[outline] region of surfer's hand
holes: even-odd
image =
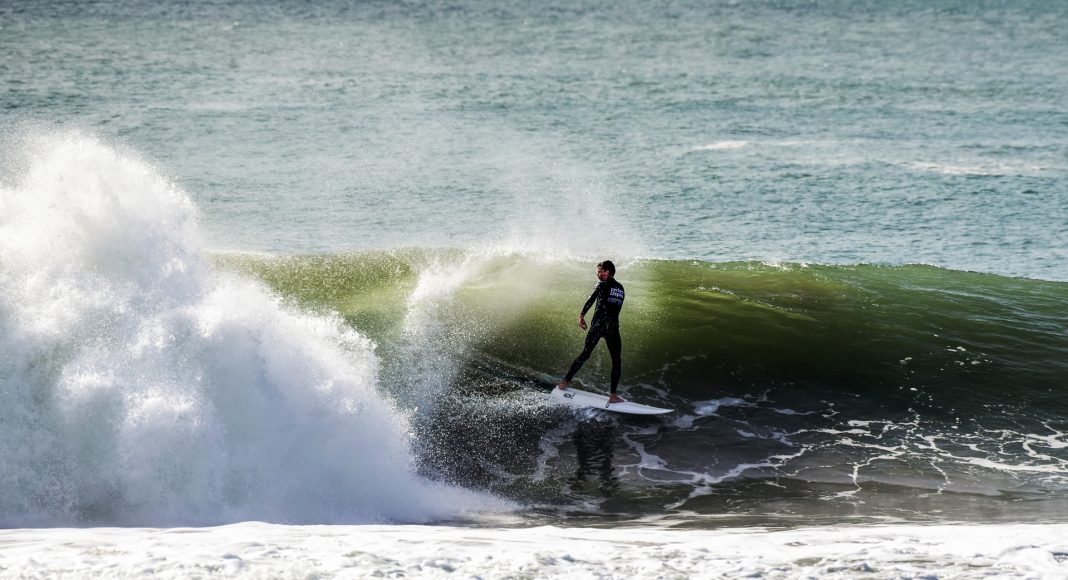
[[[580,315],[579,321],[579,325],[583,330],[587,330],[588,327],[586,322],[584,316]]]

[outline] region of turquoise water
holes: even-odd
[[[201,2],[174,6],[128,0],[108,3],[29,2],[0,4],[0,457],[0,525],[176,525],[258,520],[294,523],[441,522],[465,511],[518,510],[523,524],[661,521],[682,526],[950,520],[1017,521],[1064,520],[1068,324],[1068,4],[1057,2],[588,2],[576,3],[426,2]],[[653,420],[553,408],[543,394],[582,347],[574,317],[593,285],[593,262],[614,258],[628,292],[623,322],[625,396],[679,411]],[[609,363],[602,347],[579,375],[585,388],[605,389]]]
[[[532,246],[574,255],[889,264],[915,263],[1054,280],[1068,280],[1068,49],[1068,7],[1058,2],[797,2],[369,3],[205,2],[175,7],[128,1],[108,4],[10,3],[0,9],[0,81],[5,132],[74,125],[148,157],[185,189],[197,204],[208,236],[218,249],[289,254],[403,246]]]

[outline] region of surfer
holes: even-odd
[[[572,365],[566,376],[557,388],[566,391],[573,378],[590,356],[600,339],[604,338],[609,350],[612,362],[610,403],[625,402],[616,392],[621,374],[621,340],[619,330],[619,314],[624,301],[624,288],[614,277],[616,269],[610,259],[597,264],[596,272],[599,282],[580,313],[579,326],[584,330],[588,329],[584,349]],[[588,326],[584,316],[596,301],[596,308],[592,321]]]

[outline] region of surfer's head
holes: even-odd
[[[597,264],[597,275],[599,279],[603,281],[610,277],[614,277],[615,273],[615,267],[612,261],[606,260]]]

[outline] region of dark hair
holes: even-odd
[[[613,262],[609,260],[606,260],[596,265],[600,268],[608,272],[611,276],[615,275],[616,270],[615,266]]]

